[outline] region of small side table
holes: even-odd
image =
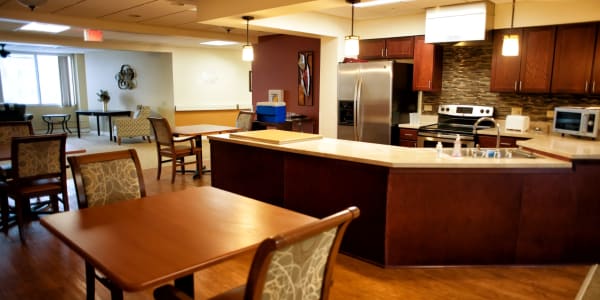
[[[61,124],[62,128],[64,132],[72,133],[68,127],[68,122],[70,119],[71,115],[69,114],[43,114],[42,117],[43,121],[47,123],[47,134],[52,133],[54,128],[55,123],[56,124]]]

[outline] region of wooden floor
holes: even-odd
[[[588,269],[589,265],[563,266],[507,266],[405,268],[384,269],[340,254],[334,275],[334,283],[330,299],[430,299],[574,299]],[[0,234],[0,299],[85,299],[84,261],[37,223],[33,222],[26,230],[28,246],[21,246],[16,228],[12,228],[7,236]],[[202,299],[226,289],[243,283],[253,255],[249,253],[199,272],[195,274],[196,297]],[[163,179],[156,181],[156,170],[145,170],[144,175],[148,195],[200,185],[210,185],[210,176],[205,174],[201,180],[192,180],[191,175],[178,175],[176,183],[171,185],[167,172],[163,171]],[[151,290],[138,293],[125,293],[125,299],[151,299]],[[109,299],[108,291],[97,282],[96,299]],[[71,207],[77,209],[72,183],[69,190]]]

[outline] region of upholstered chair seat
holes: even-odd
[[[151,142],[150,136],[152,133],[151,125],[147,118],[151,116],[151,108],[147,106],[143,106],[139,105],[131,118],[115,118],[113,122],[114,122],[113,130],[114,134],[114,138],[120,146],[123,137],[130,138],[140,136],[149,142]]]

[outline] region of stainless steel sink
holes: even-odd
[[[531,159],[539,157],[535,154],[518,148],[502,148],[498,149],[492,148],[461,148],[461,156],[465,157],[484,158],[504,158],[508,159],[513,158],[529,158]],[[452,148],[444,148],[443,153],[447,155],[452,156],[453,150]]]

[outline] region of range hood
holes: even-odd
[[[477,41],[485,41],[489,39],[489,31],[493,29],[494,4],[488,1],[464,4],[436,7],[426,9],[425,43],[447,43]]]

